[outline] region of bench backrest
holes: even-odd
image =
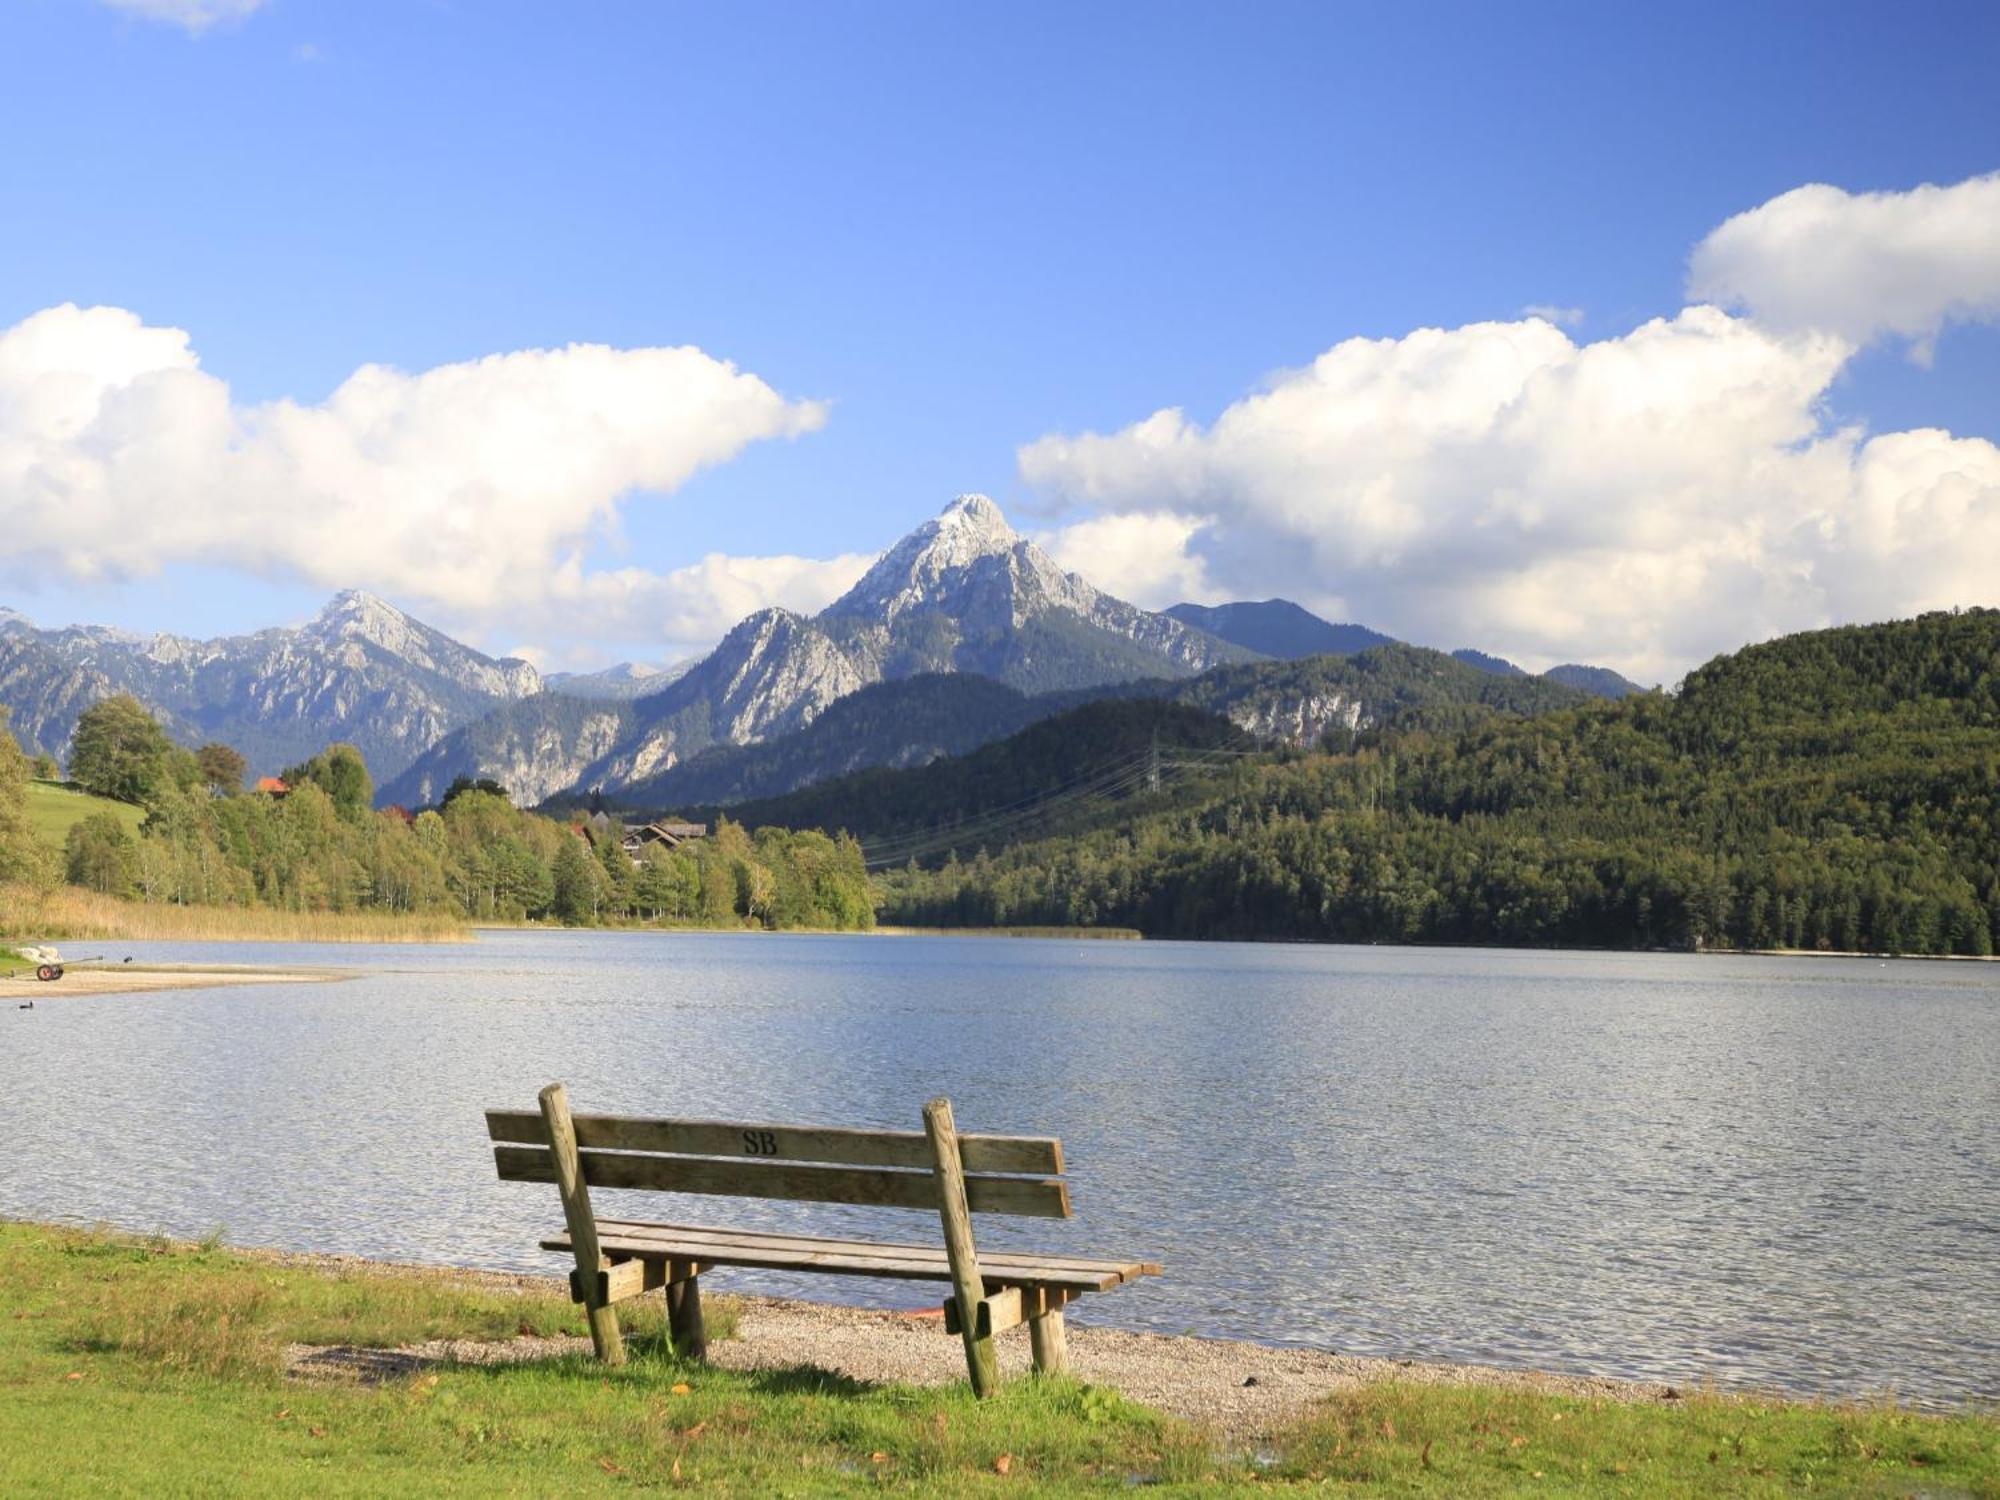
[[[939,1195],[932,1149],[925,1132],[577,1114],[572,1119],[583,1180],[587,1186],[939,1210]],[[1060,1141],[1052,1137],[958,1134],[966,1199],[970,1211],[1066,1219],[1071,1213]],[[544,1119],[536,1110],[491,1110],[485,1113],[499,1176],[502,1180],[553,1183],[558,1178]]]

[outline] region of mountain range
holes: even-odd
[[[1359,624],[1332,624],[1288,600],[1274,599],[1257,602],[1240,602],[1211,606],[1183,603],[1168,608],[1167,615],[1269,657],[1291,659],[1320,654],[1347,654],[1395,642],[1394,638]]]
[[[771,607],[745,618],[710,654],[662,691],[636,699],[608,745],[602,740],[603,715],[574,720],[587,736],[563,744],[562,726],[573,721],[538,703],[516,704],[448,736],[384,789],[408,806],[434,800],[457,774],[490,775],[532,801],[574,786],[613,792],[677,767],[711,747],[769,740],[806,727],[832,704],[871,684],[936,673],[973,673],[1025,692],[1088,688],[1125,680],[1189,675],[1220,664],[1255,660],[1254,651],[1105,594],[1011,529],[996,504],[982,496],[963,496],[889,549],[845,595],[813,617]]]
[[[94,701],[127,692],[146,704],[175,739],[190,745],[219,740],[240,750],[259,774],[304,760],[334,740],[354,743],[373,767],[399,769],[450,732],[497,707],[542,691],[541,675],[526,661],[485,656],[366,593],[346,590],[303,626],[203,641],[165,634],[148,637],[90,625],[42,631],[14,611],[0,610],[0,703],[12,709],[12,730],[28,749],[65,758],[78,715]]]
[[[182,742],[226,741],[266,774],[340,739],[357,744],[376,773],[381,801],[417,806],[435,802],[457,775],[492,776],[526,805],[567,793],[604,793],[627,805],[719,802],[771,796],[867,766],[913,765],[965,751],[1096,697],[1170,697],[1214,711],[1262,737],[1307,744],[1333,728],[1357,729],[1411,701],[1546,703],[1576,692],[1615,697],[1633,686],[1602,668],[1561,668],[1539,679],[1472,651],[1467,666],[1355,624],[1334,625],[1285,600],[1147,611],[1104,593],[1012,529],[991,499],[968,494],[889,548],[848,592],[814,616],[769,607],[744,619],[703,659],[666,668],[626,664],[597,673],[542,676],[527,661],[487,657],[364,592],[344,591],[306,625],[208,641],[81,627],[47,630],[0,609],[0,696],[24,745],[62,756],[80,710],[117,691],[138,696]],[[1521,689],[1486,689],[1513,677]]]
[[[624,662],[591,673],[553,672],[544,675],[543,682],[548,689],[570,697],[597,700],[625,701],[661,691],[693,667],[697,659],[690,658],[665,665]]]

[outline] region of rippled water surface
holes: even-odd
[[[222,1224],[232,1242],[509,1268],[558,1269],[534,1243],[560,1219],[552,1189],[495,1181],[480,1109],[531,1105],[539,1085],[561,1077],[579,1110],[919,1127],[923,1099],[949,1093],[963,1129],[1062,1135],[1079,1212],[1072,1222],[983,1220],[982,1245],[1157,1257],[1168,1275],[1082,1304],[1081,1319],[1374,1353],[1952,1402],[2000,1397],[2000,964],[913,938],[508,933],[441,948],[234,947],[230,961],[335,964],[367,971],[349,982],[86,998],[42,990],[36,1010],[0,1012],[0,1084],[7,1102],[0,1213],[196,1234]],[[936,1221],[922,1214],[601,1193],[600,1213],[929,1237]],[[726,1283],[857,1301],[935,1302],[934,1286],[720,1272]],[[190,945],[119,944],[142,959],[213,959]]]

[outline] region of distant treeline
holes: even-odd
[[[1120,924],[1156,935],[1539,945],[1772,947],[1989,955],[2000,940],[2000,612],[1981,610],[1794,636],[1727,656],[1690,675],[1681,690],[1519,718],[1463,709],[1409,716],[1342,753],[1243,765],[1135,821],[1112,810],[1098,827],[889,876],[881,919],[917,925]]]
[[[91,707],[78,721],[69,771],[71,782],[88,792],[141,806],[147,813],[137,837],[108,809],[74,822],[59,853],[41,845],[25,814],[30,775],[55,773],[53,764],[32,765],[0,721],[0,880],[72,884],[121,898],[195,906],[269,907],[297,911],[451,912],[470,920],[546,920],[570,924],[655,923],[729,926],[866,928],[873,925],[872,897],[857,843],[809,831],[759,830],[720,821],[709,836],[672,849],[649,845],[634,860],[613,836],[590,843],[573,827],[514,808],[498,786],[460,781],[439,807],[415,814],[374,811],[372,777],[355,747],[337,744],[283,774],[286,793],[242,792],[243,759],[225,746],[176,747],[136,699],[118,696]]]

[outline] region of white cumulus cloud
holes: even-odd
[[[1700,242],[1691,258],[1688,282],[1692,297],[1743,310],[1774,328],[1832,331],[1859,345],[1888,334],[1911,340],[1920,359],[1947,321],[2000,318],[2000,172],[1948,186],[1925,185],[1905,192],[1852,193],[1824,184],[1804,185],[1726,221]]]
[[[266,0],[100,0],[110,8],[142,18],[181,26],[192,34],[198,34],[219,23],[241,20],[261,8]]]
[[[750,609],[772,602],[808,607],[823,603],[861,571],[866,559],[711,558],[673,573],[588,567],[586,558],[635,498],[669,492],[756,442],[810,432],[826,420],[823,404],[787,399],[761,379],[693,347],[618,349],[595,344],[507,353],[417,372],[363,365],[322,402],[235,403],[225,382],[202,369],[186,332],[149,325],[125,309],[62,305],[0,332],[0,565],[22,582],[44,574],[83,580],[144,575],[180,561],[219,564],[336,587],[367,586],[462,625],[536,630],[545,622],[613,639],[712,639]]]
[[[1045,495],[1088,511],[1055,546],[1081,562],[1109,534],[1131,597],[1164,606],[1197,581],[1214,595],[1241,598],[1285,594],[1318,611],[1440,647],[1475,644],[1538,667],[1578,658],[1606,663],[1645,681],[1670,680],[1710,654],[1782,631],[1956,604],[2000,603],[2000,449],[1987,440],[1928,430],[1873,436],[1825,424],[1821,398],[1855,348],[1840,332],[1781,329],[1702,305],[1599,342],[1578,344],[1545,319],[1419,330],[1397,339],[1351,339],[1230,406],[1206,426],[1169,407],[1112,434],[1050,435],[1019,450],[1022,476]]]
[[[1189,546],[1208,518],[1184,516],[1173,512],[1137,511],[1096,516],[1036,537],[1059,564],[1119,598],[1147,597],[1161,602],[1220,602],[1223,597],[1208,579],[1203,561]]]

